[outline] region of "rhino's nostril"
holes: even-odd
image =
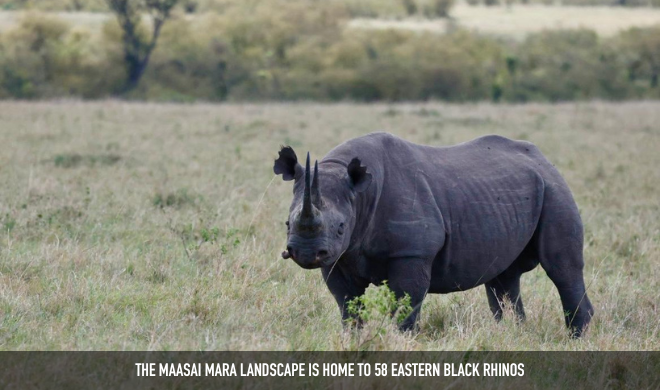
[[[324,258],[328,256],[328,251],[326,250],[319,250],[317,253],[317,258]]]

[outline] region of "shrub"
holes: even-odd
[[[621,98],[627,94],[627,88],[614,61],[593,31],[585,30],[568,30],[564,31],[548,31],[531,35],[516,50],[516,68],[511,87],[512,94],[506,96],[511,100],[547,100],[554,101],[603,97]],[[605,88],[610,89],[606,93]]]
[[[185,188],[183,188],[176,191],[167,193],[157,192],[152,199],[152,203],[155,207],[162,208],[172,207],[175,208],[181,208],[185,206],[194,206],[201,200],[201,196],[193,194]]]
[[[72,153],[68,154],[59,154],[54,156],[53,162],[56,167],[67,168],[73,168],[84,165],[89,167],[93,167],[97,165],[106,166],[114,165],[121,160],[121,156],[114,154],[82,155],[77,153]]]
[[[199,2],[196,0],[185,0],[181,3],[186,13],[195,13],[197,10],[199,6]]]
[[[617,51],[620,55],[628,80],[640,90],[650,90],[655,97],[660,96],[659,90],[660,64],[660,27],[656,27],[646,28],[633,28],[623,32],[615,41],[614,46]]]
[[[402,323],[412,312],[410,297],[407,293],[403,298],[397,299],[395,294],[389,287],[385,281],[381,286],[370,288],[366,290],[365,294],[348,302],[348,312],[352,315],[358,317],[364,322],[375,321],[383,321],[388,318],[392,318],[396,324]]]
[[[62,48],[62,39],[68,32],[70,28],[67,24],[55,18],[49,18],[39,14],[27,14],[20,22],[18,27],[3,36],[1,49],[4,60],[2,83],[3,88],[9,95],[25,98],[30,98],[39,96],[48,95],[49,81],[54,80],[60,68],[59,52]]]
[[[410,14],[411,7],[414,5],[414,1],[388,0],[343,0],[337,3],[343,4],[352,18],[391,18],[402,17]],[[319,4],[315,2],[314,5]]]
[[[449,13],[450,9],[454,6],[456,0],[427,0],[423,6],[424,14],[428,17],[436,17],[445,18],[449,17]]]
[[[5,97],[30,98],[39,98],[61,96],[99,97],[105,94],[116,79],[117,75],[105,60],[105,53],[85,30],[71,28],[71,26],[54,17],[36,13],[29,13],[22,18],[17,27],[4,34],[0,39],[0,96]]]
[[[165,93],[171,96],[179,96],[179,100],[184,100],[188,97],[195,97],[210,100],[224,100],[227,95],[227,85],[226,64],[230,62],[235,64],[228,51],[228,44],[219,37],[209,34],[202,28],[193,28],[193,24],[182,18],[171,21],[163,30],[160,47],[154,53],[151,62],[151,71],[146,73],[144,82],[148,97],[157,98]],[[208,20],[199,21],[208,28]]]
[[[418,10],[417,4],[415,0],[402,0],[402,3],[405,10],[408,16],[410,16],[415,14],[419,11]]]

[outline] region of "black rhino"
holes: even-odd
[[[405,331],[414,328],[426,293],[447,293],[465,290],[484,285],[491,310],[497,319],[501,319],[503,298],[508,295],[518,316],[524,319],[525,314],[520,294],[520,276],[540,264],[559,291],[567,324],[573,337],[580,336],[595,312],[587,296],[583,276],[583,228],[577,206],[566,183],[557,170],[532,143],[491,135],[450,147],[433,147],[415,144],[386,133],[372,133],[343,143],[332,150],[311,171],[309,153],[303,169],[292,147],[282,147],[273,170],[287,181],[294,180],[294,195],[287,224],[289,245],[282,255],[306,269],[321,268],[323,276],[341,311],[343,319],[351,319],[346,306],[348,301],[363,294],[370,282],[377,285],[386,280],[397,296],[410,295],[414,310],[401,326]]]

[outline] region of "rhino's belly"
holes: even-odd
[[[509,267],[518,257],[531,240],[539,220],[531,206],[528,210],[518,209],[516,213],[488,214],[472,219],[464,218],[459,222],[452,224],[452,228],[446,239],[443,247],[434,259],[430,293],[443,293],[469,289],[485,283],[497,276]]]
[[[452,251],[451,256],[443,251],[436,257],[433,267],[429,293],[446,293],[471,289],[491,280],[508,268],[517,258],[524,248],[524,245],[515,245],[506,250],[468,250]]]

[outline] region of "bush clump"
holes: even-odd
[[[222,14],[211,12],[187,17],[181,10],[165,26],[146,73],[131,98],[174,101],[214,101],[303,100],[406,101],[436,99],[451,101],[555,101],[589,99],[655,98],[659,96],[660,58],[660,28],[654,27],[629,29],[611,38],[601,38],[595,32],[585,29],[548,31],[531,34],[521,42],[508,42],[458,29],[445,34],[407,31],[352,28],[345,26],[354,13],[348,2],[323,2],[310,9],[308,0],[273,1],[227,6]],[[0,98],[30,99],[60,97],[99,98],[121,94],[121,86],[126,78],[120,28],[114,18],[107,21],[100,34],[73,27],[54,17],[31,12],[23,16],[19,24],[0,36]],[[435,1],[396,1],[400,9],[427,6]]]
[[[29,13],[22,17],[17,27],[0,36],[0,98],[19,98],[24,99],[75,96],[89,98],[104,96],[110,92],[120,73],[113,69],[113,64],[107,62],[107,53],[93,39],[88,31],[75,28],[55,17],[37,13]]]
[[[385,281],[381,286],[370,288],[366,290],[365,294],[348,302],[348,312],[353,316],[365,322],[374,321],[381,321],[390,317],[397,325],[401,323],[412,313],[413,309],[411,305],[410,297],[407,293],[404,297],[397,299],[395,294],[389,287]]]

